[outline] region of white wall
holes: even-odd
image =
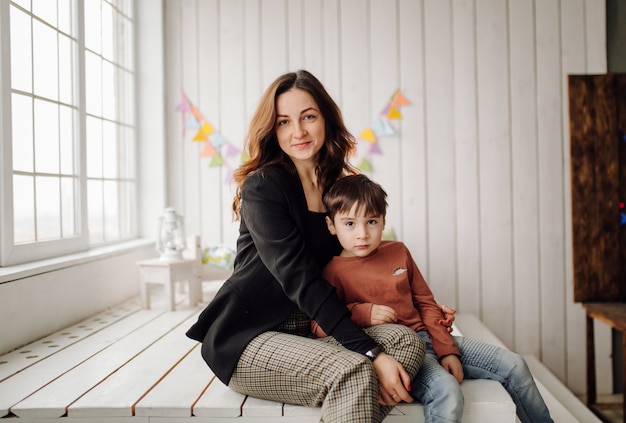
[[[49,265],[42,267],[37,271],[30,268],[26,272],[29,276],[4,281],[0,273],[0,320],[2,324],[0,331],[0,355],[64,328],[139,294],[139,275],[136,261],[155,256],[154,243],[135,242],[124,251],[110,252],[97,256],[76,255],[74,260],[68,261],[68,258],[48,260]]]
[[[361,140],[359,151],[373,162],[370,176],[385,186],[390,198],[388,224],[410,248],[439,300],[466,313],[476,313],[512,350],[538,355],[551,370],[575,392],[585,391],[584,315],[579,304],[572,303],[572,291],[568,113],[566,75],[572,73],[602,73],[606,72],[605,5],[603,0],[165,0],[168,193],[171,204],[185,214],[189,232],[201,233],[205,242],[234,244],[237,232],[230,215],[232,188],[225,180],[239,157],[227,158],[225,167],[209,167],[210,159],[200,157],[202,143],[190,141],[196,130],[184,130],[178,106],[182,89],[207,120],[228,140],[240,147],[251,114],[263,89],[281,73],[304,67],[318,76],[341,106],[349,128],[357,135],[371,124],[394,91],[399,88],[412,104],[401,109],[404,119],[391,122],[396,135],[378,139],[382,154],[365,155],[368,144]],[[608,351],[599,351],[600,374],[608,373]],[[610,378],[605,376],[599,390],[610,390]]]

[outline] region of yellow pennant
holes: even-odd
[[[371,143],[375,143],[376,141],[376,136],[374,132],[371,128],[367,128],[361,133],[359,137],[362,139]]]
[[[200,129],[196,134],[193,139],[192,141],[200,142],[202,141],[206,141],[208,140],[206,134],[203,133],[202,129]]]
[[[388,112],[387,114],[387,118],[390,119],[402,119],[402,116],[398,109],[394,106],[390,107]]]
[[[209,123],[205,121],[202,125],[200,129],[205,135],[207,135],[212,134],[215,130],[213,126]]]

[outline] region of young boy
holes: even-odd
[[[425,422],[461,422],[463,411],[463,395],[459,385],[463,379],[491,379],[501,382],[515,402],[517,415],[522,423],[553,422],[523,357],[504,349],[472,339],[450,335],[446,328],[440,324],[441,310],[404,243],[382,240],[387,204],[385,190],[362,174],[344,177],[334,184],[324,197],[329,232],[337,236],[343,248],[341,255],[334,257],[324,269],[324,276],[336,289],[339,297],[346,303],[352,314],[352,320],[362,327],[386,323],[402,324],[414,329],[426,343],[427,348],[423,363],[411,385],[411,396],[424,403]],[[327,336],[316,323],[312,321],[312,329],[317,337]]]

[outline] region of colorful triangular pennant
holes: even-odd
[[[361,139],[362,139],[371,143],[375,143],[376,141],[376,136],[374,132],[371,128],[366,128],[366,129],[362,131],[359,137]]]
[[[185,123],[185,128],[190,129],[196,129],[200,128],[200,125],[198,121],[191,115],[189,115],[186,120]]]
[[[368,150],[367,154],[369,155],[373,154],[377,154],[381,155],[382,153],[382,151],[379,146],[379,143],[373,143]]]
[[[214,147],[210,142],[206,142],[203,150],[201,151],[200,156],[203,157],[208,157],[213,156],[216,152],[217,151]]]
[[[398,108],[394,106],[391,106],[388,111],[386,116],[387,116],[388,119],[402,119],[402,116]]]
[[[402,94],[400,90],[397,90],[392,97],[391,102],[394,106],[403,106],[410,105],[410,103],[406,97]]]
[[[373,169],[371,163],[365,158],[363,158],[360,163],[357,167],[360,171],[365,172],[371,172]]]
[[[226,141],[224,137],[221,133],[216,133],[212,134],[209,138],[212,144],[217,148],[221,147],[225,142]]]
[[[192,141],[201,142],[205,142],[209,140],[202,130],[201,127],[197,132],[195,136],[193,137]]]
[[[391,136],[395,134],[395,132],[390,124],[388,120],[380,118],[376,119],[372,123],[372,129],[377,136],[380,137],[387,136]]]
[[[217,167],[221,166],[224,162],[223,159],[219,153],[218,153],[211,155],[211,162],[209,163],[209,167]]]

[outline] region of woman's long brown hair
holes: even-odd
[[[294,88],[301,89],[307,92],[312,96],[325,120],[325,129],[326,139],[318,154],[316,172],[318,180],[324,193],[341,175],[357,173],[355,169],[348,161],[348,157],[356,144],[355,139],[345,126],[340,109],[317,78],[307,71],[301,70],[285,74],[276,79],[266,90],[262,96],[250,124],[249,130],[244,143],[244,149],[249,153],[249,159],[234,171],[233,178],[237,185],[232,207],[234,220],[239,220],[240,216],[241,196],[241,190],[245,181],[250,174],[269,165],[279,164],[297,176],[296,168],[290,158],[281,150],[276,137],[276,100],[281,94]]]

